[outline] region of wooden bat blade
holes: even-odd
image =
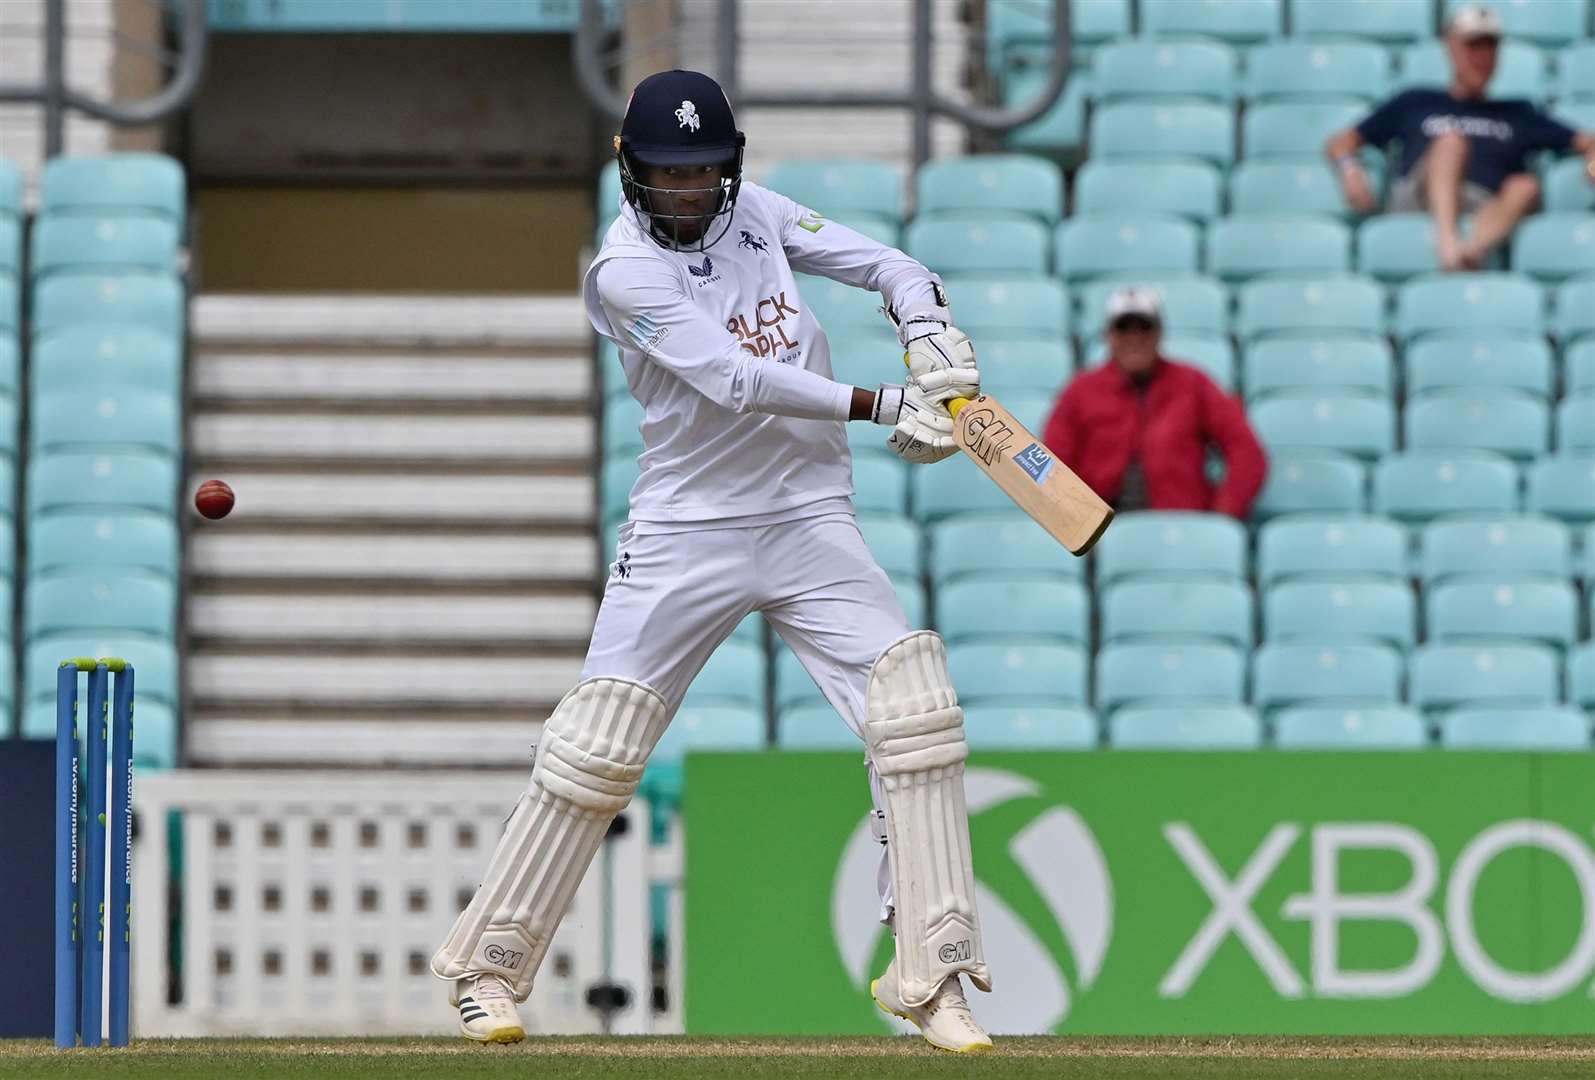
[[[1092,548],[1113,519],[1114,510],[1054,455],[1002,405],[986,394],[972,399],[955,399],[949,406],[955,417],[955,439],[959,447],[1033,519],[1076,556],[1083,555]]]

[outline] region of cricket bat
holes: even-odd
[[[947,406],[955,419],[955,439],[959,447],[1025,512],[1076,556],[1084,555],[1097,542],[1113,518],[1114,510],[1054,455],[1003,406],[987,394],[972,399],[954,398]]]

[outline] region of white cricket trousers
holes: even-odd
[[[868,681],[872,665],[885,648],[911,630],[890,581],[867,547],[851,512],[831,512],[818,517],[752,527],[720,528],[636,535],[633,522],[619,527],[616,563],[612,563],[581,677],[620,677],[644,683],[660,693],[673,712],[711,654],[750,612],[760,611],[795,654],[830,703],[861,741]],[[884,921],[891,912],[891,882],[884,845],[878,879]],[[881,802],[874,768],[869,769],[870,788],[877,812]]]

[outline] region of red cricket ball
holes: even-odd
[[[234,492],[225,482],[218,480],[208,480],[200,485],[194,496],[195,507],[202,516],[213,520],[223,518],[233,509],[235,502]]]

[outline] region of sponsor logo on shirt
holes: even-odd
[[[1053,466],[1054,460],[1050,453],[1037,442],[1033,442],[1028,446],[1015,454],[1013,460],[1039,485],[1043,483]]]
[[[694,283],[700,286],[710,284],[721,280],[721,276],[716,271],[711,257],[706,254],[701,264],[687,263],[687,269],[694,279]]]
[[[820,215],[811,211],[805,211],[797,222],[798,226],[812,233],[818,233],[826,223],[825,219]]]
[[[788,335],[784,325],[788,319],[798,316],[799,310],[788,303],[783,290],[780,294],[759,300],[751,317],[740,314],[732,316],[726,323],[727,327],[738,339],[743,349],[758,357],[774,356],[781,362],[789,362],[792,357],[787,353],[796,351],[800,346]]]
[[[1426,117],[1422,125],[1423,134],[1431,139],[1447,134],[1458,134],[1471,138],[1490,138],[1505,142],[1513,139],[1513,126],[1507,122],[1488,118],[1437,114]]]
[[[740,236],[739,247],[747,248],[762,254],[767,253],[767,243],[762,236],[757,237],[748,230],[740,230]]]
[[[649,352],[656,348],[668,334],[669,327],[660,326],[646,315],[639,315],[627,328],[633,339],[642,351]]]

